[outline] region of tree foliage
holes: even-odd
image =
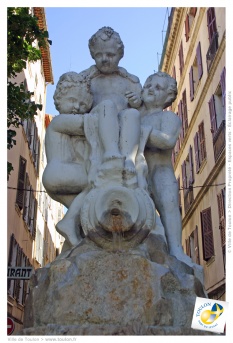
[[[7,113],[7,148],[10,149],[16,144],[16,131],[13,129],[19,127],[25,119],[32,119],[37,112],[37,109],[42,109],[42,105],[38,104],[31,100],[33,93],[28,91],[25,87],[24,83],[16,83],[14,78],[26,68],[26,61],[33,62],[41,59],[41,54],[40,47],[46,48],[49,41],[48,39],[48,31],[40,30],[38,24],[38,19],[30,14],[28,7],[7,7],[7,13],[8,26],[7,31],[8,35],[7,44]],[[8,162],[8,180],[11,171],[13,170],[12,164]]]

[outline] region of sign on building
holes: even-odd
[[[8,267],[7,278],[10,279],[22,279],[26,280],[30,279],[31,275],[32,275],[33,267]]]

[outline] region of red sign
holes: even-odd
[[[11,335],[13,333],[15,326],[14,322],[9,316],[7,319],[7,335]]]

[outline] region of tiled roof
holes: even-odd
[[[51,60],[49,43],[48,43],[46,48],[40,48],[42,56],[42,60],[43,68],[45,79],[46,82],[54,84],[52,68]],[[38,19],[38,25],[41,30],[47,30],[46,20],[45,16],[45,12],[43,7],[33,7],[34,14]]]

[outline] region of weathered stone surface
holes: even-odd
[[[24,324],[25,328],[22,334],[26,335],[35,334],[57,334],[79,334],[83,335],[114,334],[151,334],[155,335],[164,334],[195,334],[191,328],[192,315],[196,296],[205,297],[201,283],[193,274],[193,270],[189,267],[175,258],[168,255],[164,245],[160,244],[161,249],[158,253],[163,252],[164,257],[156,262],[152,262],[148,257],[147,244],[137,249],[118,252],[108,252],[99,248],[86,238],[81,245],[70,251],[68,255],[56,260],[46,268],[38,269],[31,280],[31,290],[26,307]],[[161,237],[157,236],[157,244],[161,241]],[[156,242],[156,235],[153,241]]]
[[[29,336],[32,335],[43,335],[50,336],[48,335],[71,336],[89,336],[87,335],[96,336],[105,336],[109,335],[113,336],[120,335],[138,335],[155,335],[162,336],[160,335],[172,336],[177,335],[182,336],[193,335],[217,335],[211,332],[205,331],[196,330],[189,328],[182,327],[162,326],[152,326],[142,325],[136,322],[132,324],[125,326],[108,324],[106,325],[91,324],[75,325],[64,325],[50,324],[41,327],[24,329],[20,334]]]

